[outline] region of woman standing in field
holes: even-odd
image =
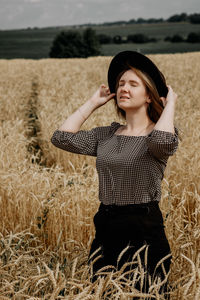
[[[174,118],[175,104],[177,97],[171,87],[166,85],[164,76],[150,59],[136,51],[124,51],[116,55],[111,61],[108,72],[108,88],[103,84],[99,87],[95,94],[66,120],[61,127],[54,132],[51,141],[55,146],[70,152],[88,155],[97,157],[96,164],[99,180],[99,196],[100,204],[99,209],[94,218],[96,234],[91,247],[90,256],[100,247],[102,256],[94,264],[94,279],[97,271],[104,266],[111,265],[119,268],[126,262],[130,262],[135,252],[144,245],[148,245],[148,256],[147,275],[163,277],[162,268],[154,270],[158,262],[164,257],[170,253],[170,248],[165,235],[162,215],[158,205],[161,198],[161,183],[169,156],[174,154],[178,145],[178,132],[174,125]],[[122,115],[126,121],[125,126],[113,121],[109,126],[96,127],[88,131],[80,130],[81,126],[94,110],[114,98],[118,113]],[[170,254],[164,262],[165,271],[169,272],[170,262]],[[117,259],[121,251],[128,246],[128,250],[123,254],[118,264]],[[99,255],[99,251],[93,256],[92,260]]]

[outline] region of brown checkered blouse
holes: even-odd
[[[75,153],[93,156],[97,156],[96,164],[99,180],[99,200],[106,205],[111,204],[122,205],[142,203],[146,203],[150,201],[159,201],[161,197],[161,181],[163,178],[165,168],[169,156],[174,154],[178,146],[178,131],[175,127],[175,134],[155,129],[149,134],[145,136],[136,136],[116,135],[115,132],[121,125],[116,122],[112,122],[110,126],[98,127],[92,129],[88,131],[82,129],[76,133],[56,130],[53,134],[51,141],[55,146],[64,150]]]

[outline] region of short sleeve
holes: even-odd
[[[175,132],[175,133],[168,132],[159,130],[153,130],[149,135],[147,139],[147,142],[149,150],[155,157],[159,159],[161,158],[165,158],[169,156],[172,156],[176,151],[178,147],[179,140],[178,139],[178,129],[175,127],[174,126]]]
[[[99,141],[103,139],[107,136],[108,136],[111,130],[112,126],[105,126],[103,127],[97,127],[87,131],[85,130],[81,130],[75,133],[63,131],[57,129],[53,134],[51,138],[51,143],[55,146],[66,151],[74,153],[92,156],[97,156],[97,149]]]

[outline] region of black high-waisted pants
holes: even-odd
[[[93,281],[97,279],[95,273],[101,268],[108,265],[112,265],[117,267],[117,258],[122,250],[129,245],[129,249],[123,255],[118,265],[118,269],[125,263],[131,261],[135,252],[144,245],[148,245],[148,272],[152,277],[159,276],[163,279],[164,278],[161,266],[155,273],[154,271],[157,263],[165,256],[170,253],[170,248],[164,231],[163,218],[157,201],[151,201],[153,202],[142,204],[137,204],[121,206],[100,204],[99,210],[94,217],[94,223],[96,231],[96,234],[91,246],[89,257],[89,262],[101,254],[103,256],[95,262],[93,266]],[[168,273],[170,266],[171,256],[163,262],[166,272]],[[98,249],[100,247],[102,248],[91,260],[90,257],[94,251]],[[140,253],[144,255],[145,250]],[[144,291],[147,291],[147,285]]]

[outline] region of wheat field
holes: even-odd
[[[148,295],[134,288],[134,281],[128,281],[122,285],[123,270],[106,273],[106,269],[101,272],[106,275],[92,284],[91,279],[92,268],[87,266],[87,257],[94,234],[93,217],[98,208],[98,178],[95,167],[95,157],[73,154],[54,147],[50,141],[53,132],[62,125],[66,118],[88,99],[101,83],[106,83],[107,70],[111,57],[97,57],[84,59],[4,60],[0,60],[0,137],[1,141],[0,158],[0,235],[0,299],[82,299],[135,299],[165,299],[159,288],[162,282],[152,282]],[[169,277],[171,300],[200,300],[200,193],[199,170],[200,124],[199,120],[200,92],[200,52],[179,54],[148,55],[158,66],[165,75],[167,82],[178,95],[175,118],[175,124],[179,130],[181,140],[176,154],[169,159],[162,185],[162,197],[160,206],[165,222],[166,234],[169,241],[173,257]],[[86,130],[98,126],[110,125],[114,121],[124,122],[116,114],[113,102],[110,102],[96,110],[81,127]],[[140,262],[140,253],[136,253],[135,258],[136,264],[134,280],[142,279],[144,274]]]

